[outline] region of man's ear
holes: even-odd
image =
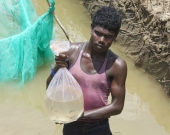
[[[116,41],[117,35],[118,37],[118,33],[119,32],[115,33],[114,40],[112,41]]]
[[[90,30],[90,34],[92,34],[92,27]]]

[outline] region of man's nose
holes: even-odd
[[[104,43],[105,41],[105,37],[103,36],[101,36],[99,40],[99,42],[100,42]]]

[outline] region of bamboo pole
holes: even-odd
[[[68,40],[72,43],[72,41],[69,37],[69,36],[66,31],[64,27],[60,21],[55,13],[53,11],[53,15],[60,28],[61,28],[65,35]],[[50,6],[51,6],[48,0],[46,0],[50,8]]]

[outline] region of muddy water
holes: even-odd
[[[124,59],[125,59],[128,65],[128,73],[126,87],[127,87],[125,104],[123,112],[120,115],[111,117],[110,120],[110,126],[112,131],[114,135],[170,135],[170,114],[169,116],[170,108],[170,99],[166,95],[160,85],[155,82],[151,77],[139,69],[134,66],[133,61],[124,54],[120,50],[117,46],[118,42],[113,44],[112,50]],[[38,69],[37,73],[32,81],[27,82],[24,87],[20,87],[16,84],[11,82],[7,82],[6,84],[0,84],[0,134],[7,135],[61,135],[62,125],[56,125],[46,117],[44,109],[45,82],[47,77],[50,72],[50,66],[45,66]],[[90,27],[90,19],[85,9],[80,4],[79,0],[56,0],[57,7],[56,8],[56,13],[62,23],[68,32],[72,40],[77,42],[80,41],[85,41],[89,39]],[[33,0],[34,4],[37,10],[38,14],[42,14],[47,10],[47,6],[46,1],[38,0]],[[55,38],[59,40],[66,40],[64,35],[57,25],[55,25],[55,31],[56,35]]]

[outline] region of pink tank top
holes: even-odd
[[[97,108],[104,106],[108,104],[108,97],[110,93],[110,87],[111,83],[107,78],[105,72],[106,65],[108,60],[108,59],[106,56],[104,62],[101,68],[98,73],[92,74],[85,73],[81,68],[80,63],[81,59],[84,49],[82,49],[75,64],[71,67],[69,71],[70,71],[76,80],[77,80],[81,87],[83,92],[84,100],[84,111],[89,110]]]

